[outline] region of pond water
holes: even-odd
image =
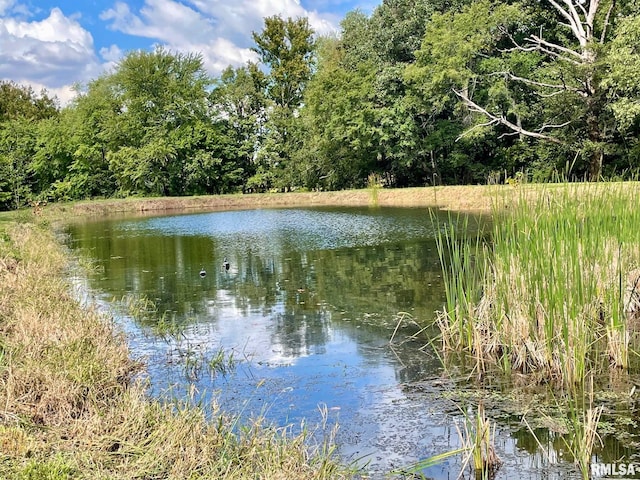
[[[446,213],[417,209],[383,208],[310,208],[206,212],[157,217],[125,217],[71,223],[67,226],[68,244],[78,255],[90,259],[94,267],[76,279],[79,287],[94,302],[114,311],[130,342],[133,356],[145,358],[152,396],[190,398],[206,406],[216,404],[243,422],[261,415],[278,426],[289,426],[295,434],[304,423],[318,442],[330,435],[336,422],[339,426],[335,439],[342,460],[363,467],[363,478],[387,478],[390,471],[431,456],[456,449],[461,445],[456,427],[462,417],[459,393],[468,383],[445,372],[429,343],[437,333],[430,325],[445,300],[434,230],[453,219]],[[563,461],[562,448],[548,447],[543,453],[520,420],[498,410],[504,388],[496,382],[487,401],[489,417],[499,418],[495,444],[504,463],[496,478],[545,479],[580,478],[570,462]],[[462,467],[459,456],[421,472],[429,479],[456,478]],[[134,315],[124,305],[140,304],[142,299],[152,300],[158,314]],[[470,217],[471,234],[486,221],[480,217]]]

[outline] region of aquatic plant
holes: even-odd
[[[602,372],[612,368],[627,369],[629,362],[634,300],[637,296],[636,286],[628,284],[628,275],[640,265],[640,208],[636,202],[635,188],[624,184],[565,185],[519,189],[521,193],[514,203],[496,196],[495,221],[490,243],[479,237],[471,242],[461,239],[453,227],[442,230],[437,240],[445,278],[447,303],[437,319],[443,350],[464,351],[472,354],[478,374],[482,375],[490,368],[497,367],[506,372],[516,371],[527,374],[538,381],[571,385],[582,381],[588,372]],[[509,210],[500,207],[507,202]]]
[[[602,442],[597,432],[598,424],[604,408],[602,405],[598,406],[594,406],[593,389],[593,379],[591,376],[589,384],[589,390],[587,396],[580,399],[576,394],[570,396],[570,400],[568,404],[567,420],[569,424],[569,434],[562,437],[566,446],[573,456],[574,460],[580,471],[584,480],[590,479],[591,473],[591,466],[593,450],[597,440]]]
[[[367,186],[370,193],[370,200],[369,202],[370,206],[377,207],[379,204],[378,194],[383,185],[382,178],[379,174],[375,173],[370,173],[367,179]]]
[[[224,376],[235,370],[237,362],[234,356],[234,352],[227,353],[224,348],[220,347],[215,353],[211,355],[207,362],[210,374],[213,376],[218,373]]]
[[[494,477],[502,462],[495,450],[495,431],[496,425],[486,417],[483,403],[479,401],[477,409],[467,410],[460,408],[462,415],[462,429],[456,422],[455,427],[459,436],[461,447],[429,457],[409,466],[397,470],[391,473],[400,475],[413,474],[419,474],[426,469],[443,462],[451,457],[459,455],[463,455],[461,471],[459,478],[461,478],[468,465],[476,479],[488,480]]]
[[[593,375],[589,375],[584,385],[575,386],[556,399],[556,408],[563,413],[563,417],[558,420],[554,420],[543,414],[549,424],[560,423],[555,429],[560,433],[559,438],[572,457],[584,480],[591,478],[591,467],[593,452],[597,442],[602,448],[603,444],[598,432],[598,426],[604,409],[603,405],[596,406],[594,402],[594,386]],[[523,416],[523,422],[526,426],[540,447],[540,451],[547,452],[529,422]]]
[[[463,447],[467,455],[464,464],[471,463],[476,478],[485,479],[490,479],[494,477],[497,470],[502,463],[495,450],[495,423],[493,424],[487,419],[482,402],[480,402],[475,413],[463,412],[464,421],[462,430],[456,425],[457,430]]]

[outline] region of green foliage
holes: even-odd
[[[285,19],[279,16],[264,18],[265,24],[263,31],[259,33],[253,32],[253,38],[256,44],[254,51],[258,53],[262,62],[270,68],[267,90],[268,96],[279,107],[292,109],[298,107],[302,99],[304,86],[311,76],[313,61],[314,46],[313,33],[307,18]]]
[[[569,157],[578,156],[577,170],[593,179],[599,178],[606,157],[614,158],[623,152],[615,146],[619,135],[612,119],[612,111],[618,118],[619,126],[626,126],[635,121],[634,88],[625,90],[635,77],[633,49],[635,26],[629,18],[614,22],[624,7],[614,3],[601,2],[590,16],[577,2],[565,11],[563,6],[554,2],[544,3],[532,2],[503,4],[481,0],[473,2],[459,11],[450,11],[433,15],[414,65],[407,68],[406,75],[424,112],[433,115],[459,113],[466,127],[464,135],[482,133],[496,136],[502,147],[525,137],[563,145]],[[576,28],[557,27],[570,17]],[[607,106],[614,97],[619,101]]]
[[[490,55],[495,53],[496,44],[504,28],[522,21],[524,14],[522,8],[517,5],[506,5],[485,0],[472,3],[460,12],[450,11],[433,15],[420,49],[416,54],[416,63],[407,68],[406,76],[430,110],[437,114],[450,107],[451,102],[458,103],[454,90],[470,90],[478,87],[473,83],[479,80],[478,70],[487,70],[485,61],[496,62]]]
[[[370,98],[370,94],[375,78],[376,70],[372,64],[361,64],[356,72],[343,66],[344,53],[338,40],[326,38],[322,41],[319,53],[319,66],[318,71],[308,86],[305,99],[305,107],[302,111],[302,121],[306,126],[305,147],[303,151],[306,158],[300,160],[306,163],[307,173],[307,186],[312,188],[335,189],[362,186],[374,167],[373,162],[376,157],[377,134],[374,122],[375,110]]]
[[[62,456],[59,455],[45,461],[31,460],[17,475],[17,480],[70,480],[81,477],[80,472],[66,461]]]
[[[10,81],[2,80],[0,83],[0,123],[2,122],[20,119],[39,120],[52,117],[56,115],[58,110],[57,105],[57,100],[49,96],[45,89],[38,95],[34,92],[32,88],[27,86],[22,86]]]
[[[640,116],[640,86],[638,82],[640,75],[640,16],[630,16],[620,20],[615,36],[611,43],[610,51],[607,58],[609,66],[607,73],[603,79],[603,86],[609,89],[609,95],[612,100],[610,107],[618,124],[623,132],[632,132],[638,128],[638,120]]]
[[[32,198],[33,194],[30,175],[30,160],[35,150],[35,124],[26,119],[16,119],[16,120],[0,123],[0,206],[7,208],[13,208],[18,209],[26,205]]]
[[[46,120],[55,118],[58,112],[56,102],[44,90],[38,95],[29,87],[24,87],[8,81],[0,81],[0,209],[20,208],[29,202],[37,191],[37,187],[33,186],[31,159],[37,149],[36,142],[38,123]]]
[[[391,63],[409,63],[414,61],[414,52],[419,49],[423,37],[428,24],[427,20],[432,13],[433,3],[427,0],[385,0],[373,13],[370,20],[370,31],[374,34],[370,40],[373,50],[380,60]]]
[[[267,100],[266,95],[267,77],[255,64],[251,63],[236,69],[229,67],[222,74],[210,96],[210,100],[215,113],[215,120],[224,133],[224,139],[226,156],[230,159],[235,159],[235,171],[238,176],[233,181],[233,185],[241,185],[255,173],[256,167],[254,161],[258,148],[262,144],[267,114]]]
[[[194,154],[191,148],[199,142],[193,138],[195,125],[206,118],[207,100],[206,89],[210,82],[205,72],[200,55],[170,53],[158,47],[153,53],[132,52],[123,59],[112,79],[120,109],[118,116],[121,145],[106,155],[119,188],[122,192],[162,195],[178,195],[184,193],[181,173],[187,160]]]
[[[272,189],[287,190],[297,185],[296,165],[291,161],[300,144],[303,133],[297,120],[305,88],[311,76],[314,63],[315,47],[314,33],[307,18],[294,19],[273,16],[265,18],[265,25],[262,32],[252,34],[257,47],[253,49],[259,54],[262,63],[269,67],[270,71],[266,79],[266,96],[271,101],[270,112],[264,126],[265,138],[256,156],[257,173],[265,172],[251,179],[251,186]]]
[[[184,195],[295,189],[339,189],[365,186],[369,175],[380,175],[385,186],[413,186],[449,183],[484,183],[493,171],[509,177],[520,171],[537,180],[551,179],[559,171],[571,178],[630,177],[640,166],[640,53],[640,12],[633,2],[600,2],[592,18],[576,0],[572,10],[563,11],[560,3],[545,1],[493,2],[486,0],[385,0],[368,15],[357,9],[344,15],[339,35],[316,38],[307,18],[268,17],[253,37],[261,65],[251,63],[225,69],[218,79],[209,78],[199,53],[176,53],[162,49],[129,52],[113,70],[77,89],[76,99],[59,112],[55,98],[11,82],[0,81],[0,209],[18,208],[35,199],[67,200],[118,195]],[[577,15],[585,37],[566,23],[566,15]]]
[[[305,186],[313,188],[343,188],[364,186],[370,173],[384,176],[386,185],[401,186],[421,184],[429,176],[422,134],[413,104],[407,100],[405,81],[403,77],[404,64],[412,60],[414,47],[418,45],[423,34],[431,8],[426,2],[408,3],[401,1],[389,1],[383,3],[370,18],[359,11],[349,13],[343,21],[341,39],[328,37],[320,41],[318,68],[307,89],[302,119],[307,133],[304,139],[304,151],[313,153],[296,163],[305,165]]]

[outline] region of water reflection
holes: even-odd
[[[321,421],[320,407],[325,408],[330,422],[340,422],[339,442],[343,458],[367,464],[372,476],[459,446],[453,418],[460,415],[455,404],[444,397],[439,359],[422,348],[434,332],[429,328],[413,339],[421,325],[429,324],[445,299],[433,231],[450,220],[449,215],[420,209],[319,208],[220,212],[78,223],[68,226],[69,246],[90,257],[96,266],[85,281],[105,304],[131,295],[153,300],[163,317],[183,326],[182,334],[164,342],[149,333],[149,326],[122,318],[134,352],[147,358],[152,394],[188,396],[195,388],[202,403],[219,402],[225,411],[247,418],[261,414],[280,425],[300,426],[304,419],[312,425]],[[501,449],[514,460],[503,470],[508,478],[541,478],[535,455],[519,445],[523,440],[505,429]],[[239,361],[233,374],[219,375],[207,369],[207,364],[222,348]],[[459,460],[455,459],[425,472],[430,478],[449,478],[459,473]],[[543,478],[565,478],[566,470],[556,470]],[[469,223],[477,227],[483,220],[477,217]],[[228,270],[221,265],[226,257],[230,264]]]

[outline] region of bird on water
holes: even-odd
[[[202,267],[200,272],[199,273],[200,277],[205,277],[207,274],[204,268],[205,267]]]

